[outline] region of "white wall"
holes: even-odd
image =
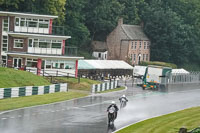
[[[107,52],[108,54],[107,50],[106,52],[93,52],[92,56],[98,59],[103,60],[107,60]],[[101,54],[101,57],[99,57],[99,53]]]

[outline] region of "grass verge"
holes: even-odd
[[[134,124],[119,131],[116,133],[178,133],[178,132],[181,127],[185,127],[189,129],[190,130],[195,128],[199,126],[200,124],[200,107],[194,107],[196,108],[185,109],[187,110],[180,111],[173,113],[154,118],[150,119]]]
[[[80,79],[80,83],[78,83],[78,79],[74,78],[72,78],[60,77],[55,79],[59,80],[59,82],[66,83],[68,83],[69,89],[78,90],[87,91],[91,91],[91,85],[94,84],[98,84],[102,82],[98,81],[92,80],[86,78],[82,78]]]
[[[47,85],[52,84],[49,81],[44,78],[40,76],[35,75],[29,72],[19,70],[15,70],[10,68],[6,68],[0,67],[0,88],[16,87],[29,86],[36,86]]]
[[[47,104],[62,101],[68,100],[76,98],[78,98],[82,97],[87,96],[87,94],[78,92],[58,92],[56,93],[41,95],[30,96],[14,98],[4,99],[0,100],[0,111],[10,110],[20,108],[33,106],[38,105]]]
[[[100,92],[97,93],[105,93],[117,91],[124,90],[126,88],[124,87],[117,87],[119,88],[108,90]]]

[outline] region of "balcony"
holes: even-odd
[[[62,51],[63,52],[61,48],[47,48],[33,47],[29,47],[28,49],[28,53],[38,54],[53,55],[57,55],[70,56],[77,56],[77,49],[79,48],[75,47],[71,47],[67,46],[66,48],[65,46],[65,54],[63,55]]]
[[[33,47],[29,47],[28,49],[28,53],[44,54],[51,55],[62,55],[62,49],[60,48],[45,48]]]
[[[28,26],[30,27],[24,26],[15,26],[14,31],[14,32],[25,33],[41,34],[47,34],[56,35],[65,36],[64,30],[64,26],[42,26],[44,27],[40,26],[41,27],[37,26]]]

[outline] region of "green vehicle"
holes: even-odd
[[[149,88],[154,89],[158,89],[160,86],[164,85],[164,86],[168,83],[169,75],[171,74],[172,68],[160,66],[149,65],[146,69],[143,79],[143,81],[142,88],[144,89]]]

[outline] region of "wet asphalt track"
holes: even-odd
[[[189,85],[185,86],[181,85],[173,86],[169,89],[164,91],[153,91],[147,90],[143,91],[140,87],[132,87],[132,83],[127,83],[128,89],[124,91],[99,95],[95,95],[88,97],[83,98],[49,105],[41,106],[30,108],[21,109],[9,112],[0,112],[0,133],[106,133],[111,132],[127,125],[133,123],[149,118],[173,112],[179,110],[200,105],[200,85]],[[118,97],[125,93],[128,97],[129,101],[126,107],[120,110],[118,114],[118,117],[115,122],[115,127],[108,128],[107,123],[107,116],[106,109],[112,100],[115,100],[119,106]]]

